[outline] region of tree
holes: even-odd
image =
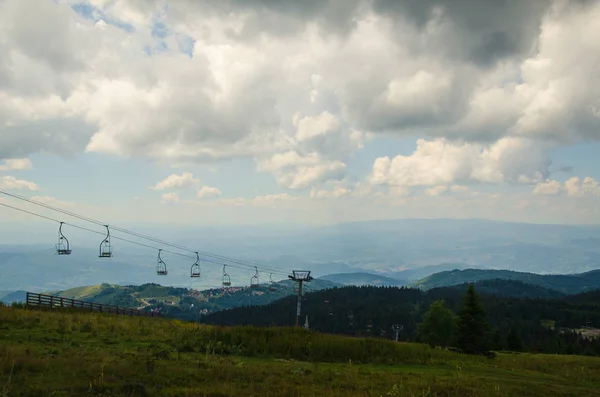
[[[511,326],[510,330],[507,336],[507,343],[508,347],[511,351],[515,351],[517,352],[522,351],[523,348],[521,339],[514,326],[515,325]]]
[[[428,311],[425,314],[422,322],[418,324],[416,332],[416,337],[418,341],[427,343],[431,346],[438,346],[445,347],[450,344],[454,335],[456,320],[454,315],[450,309],[446,308],[444,300],[433,301]]]
[[[464,299],[463,306],[459,313],[457,332],[457,347],[467,354],[481,354],[489,351],[490,343],[489,326],[484,309],[481,304],[479,296],[475,293],[474,285],[470,284]]]

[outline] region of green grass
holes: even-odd
[[[289,328],[215,327],[164,319],[121,316],[61,310],[47,311],[0,307],[0,396],[83,396],[88,395],[133,396],[138,395],[161,396],[482,396],[594,396],[600,388],[600,359],[591,357],[515,354],[500,354],[495,359],[467,356],[423,345],[325,335]]]

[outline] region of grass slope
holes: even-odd
[[[493,270],[473,269],[455,270],[439,272],[415,282],[412,286],[423,289],[428,289],[492,279],[502,279],[515,280],[568,294],[575,294],[596,289],[600,289],[600,270],[596,270],[580,274],[566,275],[543,275],[532,273],[528,273],[505,270]]]
[[[594,396],[600,387],[600,359],[591,357],[517,354],[500,354],[495,359],[467,356],[422,345],[324,335],[293,328],[220,328],[163,319],[139,318],[71,311],[42,311],[0,307],[0,396],[33,396],[43,395],[66,396],[96,395],[129,396],[319,396]]]

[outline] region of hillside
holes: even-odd
[[[141,318],[75,311],[39,311],[0,307],[0,351],[4,354],[0,364],[0,391],[7,396],[42,396],[49,395],[72,396],[95,395],[128,396],[204,396],[221,397],[253,395],[258,396],[335,396],[342,397],[365,396],[528,396],[590,396],[600,389],[600,359],[591,357],[499,353],[493,360],[464,355],[423,345],[325,335],[294,328],[217,328],[154,318]]]
[[[342,273],[325,275],[318,278],[320,280],[324,280],[343,285],[351,285],[360,286],[364,285],[383,286],[402,286],[409,283],[406,281],[369,273],[358,273]]]
[[[515,280],[568,294],[575,294],[593,290],[600,289],[600,270],[595,270],[584,273],[572,274],[546,275],[505,270],[493,270],[471,269],[459,270],[455,270],[440,272],[424,278],[412,284],[413,287],[424,289],[428,289],[461,284],[483,280],[496,279],[502,279]]]
[[[433,301],[443,299],[451,310],[458,313],[462,305],[466,286],[437,288],[426,291],[408,288],[382,287],[344,287],[307,294],[303,302],[301,317],[308,316],[310,328],[321,332],[359,336],[371,336],[389,338],[394,324],[404,325],[401,340],[413,341],[416,327]],[[600,340],[587,341],[570,332],[587,324],[595,328],[600,328],[600,303],[590,303],[588,298],[581,302],[573,297],[523,299],[480,294],[498,348],[503,348],[511,325],[516,327],[521,338],[528,351],[545,353],[590,352],[600,355]],[[293,324],[295,317],[295,301],[292,296],[263,306],[240,307],[218,312],[203,317],[201,321],[208,324],[232,326],[239,325],[268,326],[283,326]],[[495,289],[506,289],[506,281],[498,280]],[[539,288],[533,287],[532,296]],[[546,324],[553,324],[553,329],[549,329]],[[490,289],[494,280],[487,283]],[[526,284],[518,288],[529,288]]]
[[[550,298],[559,298],[567,295],[559,291],[531,284],[527,284],[519,280],[501,279],[488,279],[474,282],[475,288],[479,293],[501,297],[522,298],[520,299],[534,298],[532,299],[539,298],[545,299]],[[464,284],[460,284],[447,287],[464,291],[467,287],[468,282]]]
[[[14,302],[24,302],[26,299],[26,291],[18,290],[20,291],[7,292],[0,294],[0,302],[2,302],[6,304],[11,304]]]
[[[292,280],[278,282],[274,284],[275,291],[271,291],[267,285],[261,285],[257,288],[243,287],[217,288],[199,291],[194,289],[162,286],[154,283],[137,286],[123,286],[107,284],[79,287],[63,291],[48,292],[57,296],[111,305],[138,308],[157,308],[164,315],[175,317],[185,320],[196,320],[207,313],[245,305],[263,305],[290,295],[295,294]],[[321,289],[334,287],[339,285],[325,280],[314,280],[307,289],[307,291],[317,291]]]

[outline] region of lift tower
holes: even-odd
[[[287,276],[298,284],[298,295],[296,315],[296,327],[300,326],[301,303],[302,301],[302,287],[304,282],[309,282],[313,280],[313,277],[310,276],[310,271],[294,270],[291,275]]]

